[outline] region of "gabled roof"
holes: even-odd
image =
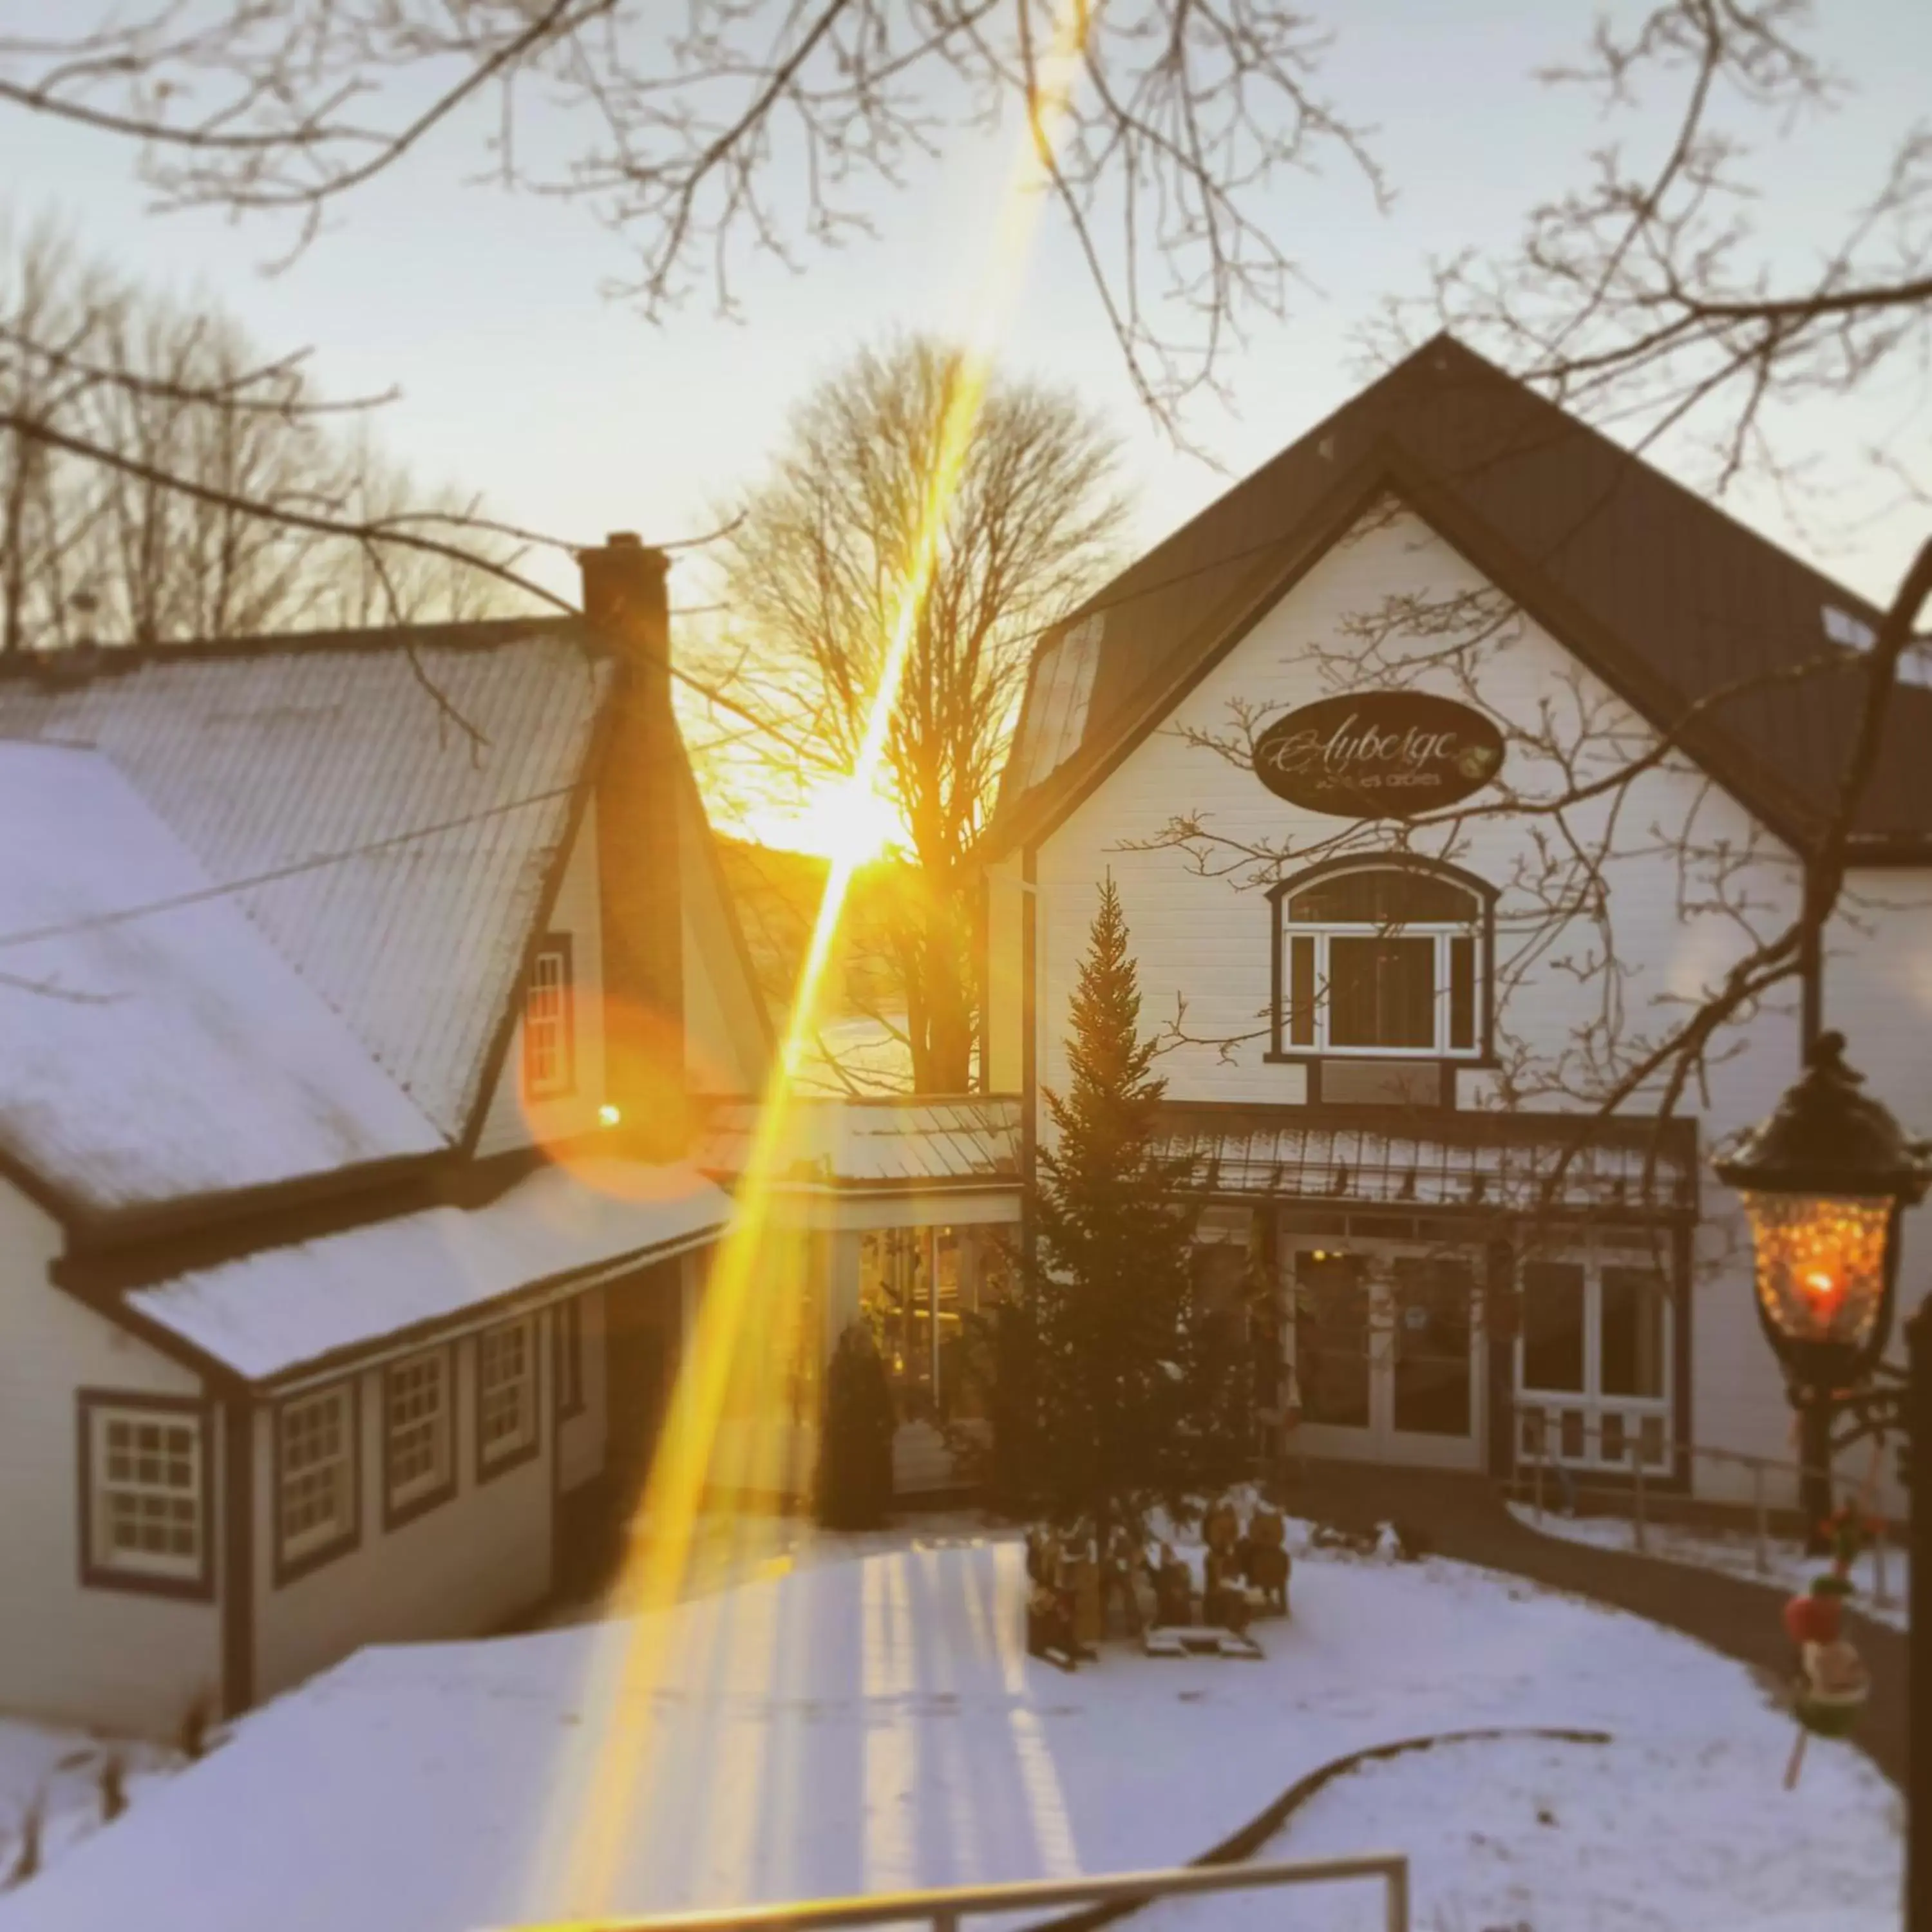
[[[82,1211],[100,1215],[200,1194],[269,1186],[319,1170],[348,1168],[434,1151],[437,1130],[236,904],[215,892],[208,874],[106,758],[91,751],[0,742],[0,922],[10,940],[0,952],[0,1150]],[[126,909],[144,903],[166,908],[129,919]]]
[[[1030,785],[1018,758],[1010,762],[987,849],[992,856],[1042,837],[1382,494],[1398,494],[1655,725],[1676,728],[1694,700],[1744,680],[1832,656],[1826,611],[1838,631],[1879,622],[1872,607],[1445,336],[1421,348],[1132,566],[1048,636],[1035,664],[1076,624],[1098,619],[1097,658],[1082,731],[1064,759]],[[1773,830],[1802,844],[1832,804],[1863,693],[1862,679],[1816,675],[1730,700],[1684,735],[1684,746]],[[1932,854],[1932,690],[1900,686],[1876,774],[1857,821],[1854,857]],[[1015,744],[1027,746],[1040,693],[1030,682]]]
[[[238,644],[99,654],[94,674],[68,682],[58,662],[37,677],[33,664],[0,681],[0,736],[98,748],[219,883],[253,880],[233,899],[443,1135],[460,1135],[478,1096],[485,1043],[520,968],[523,940],[570,822],[572,794],[586,773],[593,725],[614,668],[571,623],[520,622],[261,640]],[[473,742],[434,693],[482,736]]]

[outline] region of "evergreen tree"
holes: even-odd
[[[892,1448],[896,1421],[889,1379],[870,1330],[862,1321],[854,1321],[842,1332],[826,1374],[815,1509],[818,1522],[829,1528],[856,1529],[881,1527],[888,1520],[892,1496]]]
[[[1034,1246],[996,1329],[994,1425],[1010,1432],[990,1460],[1005,1482],[1030,1491],[1030,1502],[1062,1522],[1085,1516],[1103,1542],[1114,1523],[1136,1521],[1157,1500],[1184,1517],[1191,1498],[1217,1489],[1240,1474],[1248,1434],[1248,1381],[1239,1340],[1198,1300],[1190,1260],[1203,1178],[1198,1160],[1163,1156],[1156,1142],[1158,1109],[1166,1083],[1151,1073],[1156,1042],[1140,1037],[1137,972],[1116,886],[1108,876],[1071,1005],[1070,1083],[1065,1094],[1046,1094],[1054,1144],[1040,1148],[1032,1208]]]

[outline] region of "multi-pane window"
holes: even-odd
[[[356,1485],[355,1403],[352,1384],[343,1383],[285,1402],[278,1412],[280,1555],[283,1564],[298,1564],[330,1552],[354,1540],[357,1532]]]
[[[571,947],[567,938],[560,935],[545,939],[532,959],[526,997],[524,1019],[524,1066],[525,1090],[532,1097],[550,1097],[570,1093],[574,1086],[573,989]]]
[[[1436,873],[1412,866],[1378,865],[1330,872],[1282,894],[1284,1006],[1281,1038],[1288,1049],[1334,1054],[1476,1056],[1483,1050],[1484,1030],[1484,903],[1476,890]]]
[[[104,1576],[194,1583],[204,1576],[206,1531],[202,1424],[198,1415],[94,1406],[84,1411],[88,1431],[90,1569]]]
[[[502,1466],[533,1449],[536,1442],[536,1329],[533,1322],[525,1318],[484,1330],[477,1339],[477,1421],[478,1460],[485,1471]]]
[[[1646,1231],[1604,1229],[1591,1238],[1579,1235],[1569,1249],[1526,1258],[1522,1265],[1516,1381],[1525,1453],[1570,1462],[1627,1468],[1634,1456],[1655,1468],[1667,1460],[1670,1436],[1670,1301],[1666,1284]]]
[[[385,1376],[386,1479],[389,1509],[393,1512],[425,1504],[448,1492],[453,1473],[453,1408],[448,1352],[439,1348],[391,1366]]]

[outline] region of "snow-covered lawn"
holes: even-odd
[[[205,1765],[140,1797],[126,1818],[0,1904],[0,1932],[86,1932],[127,1924],[152,1932],[458,1932],[558,1912],[567,1903],[556,1882],[614,1724],[646,1723],[650,1766],[622,1808],[612,1909],[629,1911],[1130,1868],[1186,1861],[1258,1811],[1293,1780],[1346,1752],[1422,1734],[1483,1726],[1604,1729],[1611,1745],[1493,1742],[1449,1746],[1337,1780],[1270,1849],[1279,1856],[1392,1848],[1414,1858],[1418,1932],[1706,1930],[1754,1924],[1771,1906],[1859,1932],[1895,1911],[1899,1868],[1896,1794],[1850,1746],[1814,1743],[1798,1792],[1780,1789],[1791,1726],[1746,1671],[1638,1619],[1458,1565],[1304,1554],[1296,1565],[1294,1621],[1262,1624],[1267,1661],[1148,1660],[1119,1646],[1072,1677],[1024,1655],[1022,1551],[1012,1538],[925,1538],[784,1566],[681,1605],[662,1625],[663,1663],[646,1682],[626,1686],[616,1670],[623,1626],[591,1624],[491,1642],[370,1649],[251,1718]],[[1367,1890],[1284,1909],[1203,1901],[1160,1912],[1222,1925],[1244,1910],[1319,1931],[1380,1923]]]
[[[1795,1592],[1808,1588],[1812,1580],[1830,1568],[1829,1560],[1806,1555],[1800,1541],[1773,1538],[1767,1539],[1768,1570],[1761,1573],[1756,1567],[1756,1541],[1750,1531],[1704,1526],[1652,1524],[1647,1526],[1646,1554],[1657,1558],[1713,1569]],[[1905,1551],[1889,1546],[1882,1553],[1884,1597],[1879,1594],[1880,1557],[1870,1549],[1860,1556],[1851,1573],[1857,1592],[1850,1600],[1853,1608],[1901,1630],[1907,1626],[1910,1563]],[[1513,1502],[1508,1506],[1520,1522],[1540,1533],[1601,1548],[1634,1552],[1634,1523],[1622,1517],[1601,1516],[1568,1517],[1547,1508],[1539,1516],[1530,1505]]]
[[[0,1886],[9,1882],[20,1870],[27,1838],[38,1831],[35,1856],[44,1870],[100,1826],[104,1816],[104,1772],[110,1760],[122,1766],[123,1797],[128,1805],[140,1802],[182,1762],[178,1755],[146,1744],[100,1738],[86,1732],[0,1718]]]

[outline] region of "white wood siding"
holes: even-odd
[[[1312,844],[1334,837],[1342,822],[1299,812],[1240,769],[1162,729],[1139,745],[1044,844],[1039,855],[1038,976],[1041,1078],[1064,1082],[1067,1001],[1104,873],[1118,880],[1140,968],[1144,1028],[1171,1020],[1183,996],[1192,1034],[1260,1035],[1223,1057],[1210,1046],[1178,1048],[1160,1063],[1172,1098],[1296,1104],[1304,1097],[1300,1068],[1264,1060],[1270,982],[1270,907],[1260,890],[1194,874],[1179,852],[1127,853],[1123,842],[1154,836],[1176,813],[1200,814],[1232,838]],[[1415,518],[1365,526],[1329,554],[1180,704],[1176,721],[1225,731],[1232,698],[1274,712],[1329,694],[1308,654],[1310,643],[1341,649],[1346,620],[1375,612],[1393,592],[1433,598],[1483,587],[1479,573]],[[1850,1032],[1852,1058],[1909,1124],[1932,1130],[1932,879],[1897,873],[1858,882],[1862,894],[1886,907],[1868,912],[1868,932],[1841,921],[1827,980],[1827,1012]],[[1753,1311],[1742,1223],[1726,1191],[1706,1179],[1694,1302],[1692,1430],[1696,1441],[1777,1457],[1791,1454],[1790,1413]],[[1716,982],[1748,941],[1726,912],[1681,902],[1674,864],[1633,854],[1607,868],[1612,922],[1630,1029],[1658,1028]],[[1799,884],[1792,857],[1732,800],[1682,769],[1658,769],[1630,787],[1621,806],[1627,824],[1672,838],[1694,818],[1700,846],[1725,839],[1744,860],[1757,929],[1774,932],[1795,910]],[[1644,742],[1642,727],[1547,634],[1526,620],[1488,658],[1479,694],[1493,711],[1531,727],[1540,706],[1604,707],[1596,721]],[[1704,1148],[1767,1112],[1796,1070],[1796,987],[1738,1036],[1738,1052],[1712,1072],[1708,1104],[1698,1106]],[[1545,959],[1498,1006],[1498,1025],[1545,1060],[1561,1050],[1599,989]],[[1498,958],[1507,958],[1513,868],[1528,850],[1528,820],[1473,820],[1454,847],[1440,831],[1414,842],[1504,887]],[[1504,776],[1524,793],[1555,792],[1557,778],[1512,741]],[[1748,1477],[1700,1468],[1698,1487],[1708,1494],[1746,1495]],[[1464,1073],[1462,1104],[1479,1104],[1490,1077]],[[1416,686],[1462,696],[1450,677],[1430,669]],[[1385,647],[1391,659],[1429,650],[1428,641],[1397,638]],[[1580,926],[1553,952],[1581,956],[1589,937]],[[1916,1232],[1909,1253],[1932,1266],[1932,1239]]]
[[[597,872],[596,806],[588,801],[568,857],[546,931],[570,936],[572,956],[574,1085],[569,1094],[532,1100],[523,1090],[524,1039],[520,1012],[479,1134],[477,1153],[484,1156],[592,1132],[598,1126],[598,1111],[605,1097],[601,913]]]
[[[542,1600],[552,1587],[553,1311],[539,1316],[538,1454],[479,1484],[476,1462],[476,1341],[470,1337],[456,1342],[455,1494],[389,1534],[384,1530],[383,1414],[380,1370],[360,1373],[360,1540],[356,1547],[278,1587],[275,1581],[276,1524],[272,1412],[258,1413],[255,1524],[257,1700],[266,1700],[368,1643],[476,1636],[493,1631]]]
[[[986,1090],[995,1093],[1018,1093],[1023,1084],[1024,974],[1024,926],[1025,898],[1021,856],[1016,854],[988,869],[986,884],[987,956],[982,1018]]]
[[[170,1737],[197,1700],[216,1708],[221,1685],[220,1621],[217,1604],[81,1586],[77,1393],[82,1388],[181,1397],[202,1394],[200,1380],[183,1367],[112,1324],[50,1283],[46,1269],[63,1246],[58,1226],[10,1185],[0,1182],[0,1708],[13,1714]],[[219,1576],[220,1420],[213,1425],[207,1525]]]

